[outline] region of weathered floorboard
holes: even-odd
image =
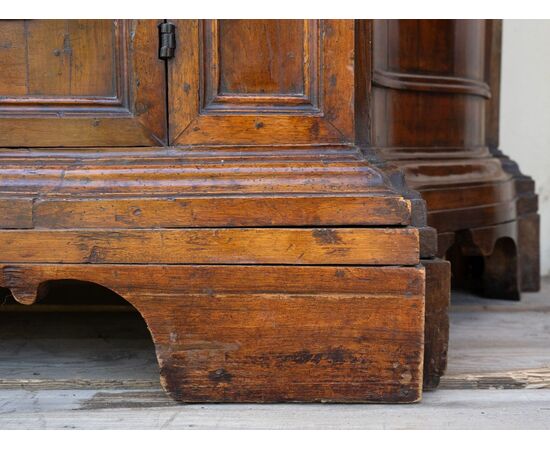
[[[24,390],[0,390],[0,402],[3,412],[0,416],[0,428],[5,429],[226,429],[546,429],[550,428],[550,390],[442,390],[426,393],[423,403],[412,405],[183,405],[173,403],[159,390],[99,390],[28,391]]]

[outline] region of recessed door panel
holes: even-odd
[[[298,37],[307,38],[307,22],[298,20],[222,20],[205,22],[207,32],[214,32],[218,37],[218,42],[209,41],[210,45],[208,52],[210,66],[205,74],[212,72],[212,65],[219,61],[219,92],[226,95],[237,95],[241,94],[252,95],[292,95],[303,94],[305,89],[304,84],[304,50],[308,43]]]

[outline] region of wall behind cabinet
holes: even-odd
[[[539,211],[541,215],[541,270],[543,275],[550,275],[550,60],[548,56],[548,43],[550,43],[550,20],[505,20],[503,24],[503,43],[500,126],[500,148],[520,165],[523,172],[533,177],[536,182],[536,190],[539,196]]]

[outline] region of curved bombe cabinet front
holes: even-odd
[[[520,291],[539,290],[539,219],[533,181],[521,173],[516,165],[498,150],[499,91],[500,87],[501,20],[375,20],[373,24],[372,143],[381,159],[392,162],[404,171],[409,186],[421,192],[428,206],[428,223],[437,229],[439,238],[438,255],[452,260],[453,280],[459,285],[470,286],[490,297],[519,299]]]
[[[435,258],[435,231],[427,226],[423,200],[405,188],[401,175],[387,164],[375,162],[366,142],[370,83],[368,35],[371,23],[346,20],[171,20],[175,34],[162,42],[177,44],[160,52],[171,59],[159,59],[159,24],[166,33],[171,27],[154,20],[0,20],[0,283],[23,305],[42,300],[51,281],[76,280],[104,286],[129,301],[144,317],[155,343],[163,386],[177,401],[252,402],[296,401],[411,402],[420,400],[423,385],[434,388],[444,368],[447,342],[448,264]]]

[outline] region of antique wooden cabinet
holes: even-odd
[[[282,401],[411,402],[420,400],[422,386],[435,387],[446,362],[449,263],[436,259],[436,233],[428,224],[424,201],[406,186],[401,172],[394,163],[395,147],[422,146],[425,142],[403,140],[427,130],[445,138],[465,107],[470,119],[484,119],[477,90],[470,105],[451,106],[445,123],[424,123],[422,116],[392,117],[393,111],[425,112],[412,94],[399,90],[400,77],[379,66],[391,56],[384,44],[384,23],[347,20],[0,20],[0,282],[20,303],[31,304],[43,298],[52,283],[69,279],[104,286],[130,302],[143,315],[155,343],[164,388],[178,401]],[[413,130],[401,138],[395,122],[411,121]],[[473,125],[464,125],[471,140],[485,139]],[[487,169],[503,173],[499,160],[493,158]],[[447,146],[463,143],[459,136]]]
[[[520,291],[539,290],[539,218],[533,180],[519,172],[518,167],[498,150],[498,130],[502,23],[498,20],[375,20],[373,26],[373,84],[372,145],[383,160],[392,161],[404,171],[409,186],[420,191],[428,206],[429,224],[439,231],[438,255],[452,260],[453,278],[457,284],[478,289],[486,296],[501,298],[519,299]]]

